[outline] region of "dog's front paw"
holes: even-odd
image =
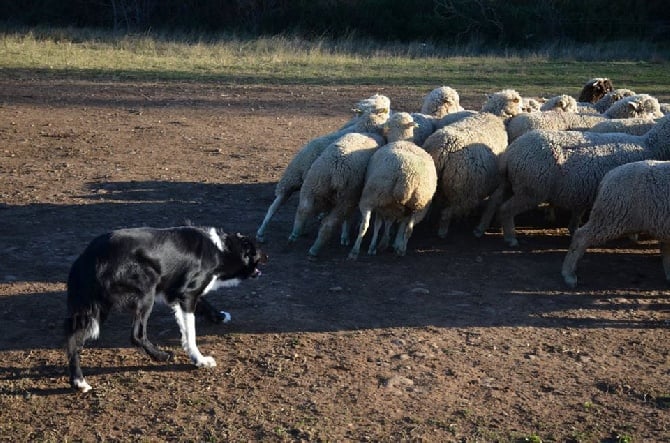
[[[209,356],[204,356],[194,362],[197,367],[215,367],[216,363],[213,357]]]

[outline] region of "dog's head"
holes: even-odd
[[[260,277],[261,272],[258,266],[267,262],[268,258],[266,254],[260,250],[254,240],[248,236],[238,233],[234,234],[228,234],[222,237],[224,244],[224,255],[227,260],[237,262],[237,268],[233,275],[225,275],[226,279],[230,278],[243,279]],[[230,269],[229,265],[233,263],[224,263],[225,268]]]

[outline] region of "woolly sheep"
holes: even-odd
[[[539,113],[524,113],[516,116],[508,121],[507,128],[510,143],[520,136],[533,129],[585,131],[592,127],[596,124],[611,118],[629,118],[649,116],[659,116],[660,112],[657,99],[645,94],[640,94],[624,98],[615,102],[604,114],[581,114],[550,111]]]
[[[523,112],[522,107],[522,99],[518,92],[512,89],[507,89],[488,95],[486,101],[482,107],[481,112],[489,113],[504,118],[508,118],[513,117]]]
[[[632,118],[645,116],[658,117],[664,116],[663,115],[660,110],[660,105],[657,99],[647,94],[634,94],[636,95],[627,96],[613,103],[603,114],[606,118]]]
[[[448,114],[455,112],[462,111],[463,109],[460,105],[460,100],[459,95],[456,90],[446,86],[442,86],[434,89],[424,97],[423,103],[420,112],[422,114],[429,115],[436,118],[441,118]]]
[[[613,85],[610,79],[606,78],[598,77],[589,80],[584,84],[577,100],[580,102],[594,103],[607,93],[613,90]]]
[[[611,91],[606,94],[594,104],[588,103],[588,107],[592,108],[595,112],[599,113],[603,113],[609,108],[616,102],[626,97],[637,95],[634,91],[629,89],[621,88],[619,89],[615,89]],[[584,112],[584,108],[580,108],[580,112]]]
[[[575,272],[579,260],[590,246],[601,244],[613,239],[632,234],[646,233],[659,240],[663,267],[666,279],[670,282],[670,198],[670,161],[639,161],[622,165],[609,171],[602,179],[587,223],[575,232],[562,265],[562,275],[566,284],[571,287],[575,287],[577,280]]]
[[[413,140],[415,144],[422,145],[428,137],[437,129],[435,124],[437,120],[449,114],[464,110],[460,105],[460,100],[457,91],[447,86],[443,86],[434,89],[424,97],[420,113],[411,113],[414,122],[416,123]]]
[[[534,208],[543,202],[572,211],[571,232],[577,228],[576,224],[583,213],[591,207],[596,194],[598,183],[608,171],[622,164],[642,160],[670,160],[670,115],[662,118],[650,131],[641,136],[618,133],[600,133],[569,131],[555,131],[535,130],[523,135],[509,145],[503,156],[501,168],[504,180],[492,196],[478,227],[478,232],[483,232],[490,221],[494,208],[498,207],[498,215],[503,228],[504,239],[511,246],[519,245],[515,234],[514,217],[518,214]],[[501,204],[504,194],[512,193],[511,197]]]
[[[540,111],[547,111],[554,110],[568,112],[577,112],[577,108],[578,109],[576,100],[572,97],[568,95],[563,94],[549,98],[540,106]]]
[[[393,247],[397,255],[401,256],[405,255],[408,241],[415,225],[425,217],[437,186],[437,176],[433,160],[429,154],[414,143],[407,141],[396,141],[382,147],[374,153],[370,160],[359,205],[362,217],[357,237],[348,259],[357,259],[362,240],[368,229],[373,211],[375,215],[374,235],[368,250],[368,254],[375,255],[377,248],[377,239],[382,223],[388,228],[396,221],[399,225]]]
[[[670,103],[668,103],[662,102],[664,103],[659,103],[660,112],[664,115],[666,115],[670,114]]]
[[[383,137],[372,133],[348,133],[326,147],[322,153],[314,162],[307,173],[300,191],[300,197],[292,232],[289,238],[289,243],[295,242],[302,232],[305,223],[311,216],[322,213],[327,213],[321,222],[317,238],[309,250],[309,256],[316,257],[331,235],[334,227],[342,225],[354,211],[358,202],[364,182],[368,161],[376,149],[384,143]]]
[[[498,162],[498,155],[504,151],[508,144],[508,140],[503,117],[515,115],[521,112],[522,99],[516,91],[504,90],[490,96],[482,108],[483,112],[468,116],[437,131],[429,137],[423,147],[433,158],[439,179],[437,200],[446,202],[446,206],[441,211],[438,232],[439,237],[446,237],[451,219],[467,215],[495,190],[499,183]],[[493,114],[484,110],[494,111],[498,114]]]
[[[313,139],[303,146],[288,164],[275,188],[275,198],[269,208],[263,221],[256,234],[257,240],[263,243],[268,224],[278,209],[292,194],[300,189],[307,173],[312,164],[321,154],[326,147],[347,133],[352,132],[369,132],[378,131],[381,125],[387,121],[391,110],[387,106],[391,101],[385,96],[377,95],[357,104],[365,103],[364,112],[351,123],[339,130],[323,136]]]
[[[541,107],[544,102],[542,99],[528,98],[523,97],[522,102],[522,111],[527,113],[540,111]]]
[[[656,124],[657,120],[652,118],[626,118],[624,119],[611,119],[598,123],[588,130],[590,132],[598,132],[602,133],[613,132],[625,133],[633,135],[642,135],[647,132]]]
[[[354,117],[353,117],[339,129],[340,131],[344,129],[352,129],[352,132],[357,132],[355,126],[361,119],[365,119],[367,113],[374,113],[380,111],[385,111],[385,113],[390,114],[391,112],[390,108],[391,106],[390,99],[384,95],[376,94],[364,99],[363,99],[356,103],[352,109],[354,113]]]

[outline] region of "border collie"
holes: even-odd
[[[259,277],[258,263],[266,263],[267,257],[249,237],[239,234],[227,234],[214,228],[185,226],[160,229],[146,227],[116,230],[95,238],[75,261],[70,270],[67,286],[67,301],[69,318],[65,321],[66,349],[69,364],[70,384],[85,393],[92,388],[85,380],[80,365],[80,353],[86,340],[98,338],[100,327],[112,310],[125,310],[134,313],[131,340],[133,344],[144,349],[151,358],[157,361],[168,361],[173,354],[159,349],[147,338],[147,322],[157,297],[162,299],[172,308],[181,333],[182,346],[197,367],[212,367],[217,364],[211,356],[203,356],[197,348],[194,311],[202,295],[218,288],[235,286],[245,279]],[[206,309],[213,310],[212,306],[206,303]]]

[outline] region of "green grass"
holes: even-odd
[[[556,46],[533,51],[509,50],[493,52],[474,45],[459,47],[441,47],[427,43],[387,44],[355,39],[310,41],[283,36],[248,39],[229,36],[155,35],[122,35],[90,30],[55,29],[47,30],[34,29],[21,32],[0,32],[0,77],[19,78],[36,75],[58,78],[161,81],[213,81],[236,84],[282,84],[403,85],[425,89],[444,84],[478,93],[513,87],[523,93],[537,95],[565,92],[564,85],[575,85],[575,94],[582,83],[593,76],[611,77],[615,83],[642,92],[666,96],[670,82],[670,63],[663,51],[648,44],[633,48],[626,42],[584,46]]]

